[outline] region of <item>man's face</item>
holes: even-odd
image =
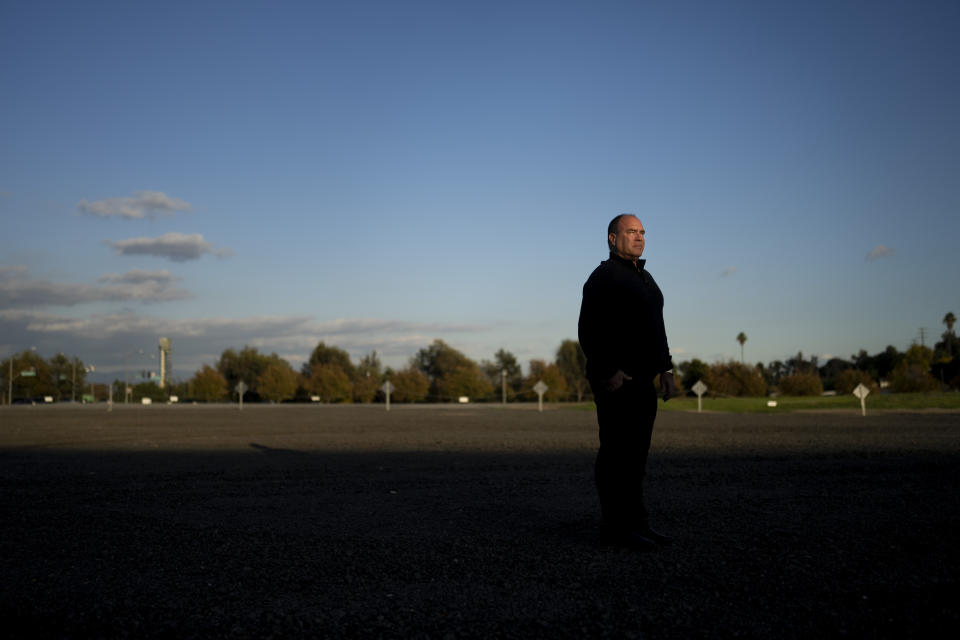
[[[614,234],[610,234],[609,239],[612,244],[617,255],[630,260],[636,260],[642,255],[645,245],[645,231],[641,222],[634,216],[623,216],[618,223],[618,231]]]

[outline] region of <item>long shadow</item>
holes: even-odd
[[[958,625],[958,455],[931,452],[760,457],[661,453],[651,461],[648,488],[651,510],[677,539],[672,547],[645,555],[600,544],[590,452],[498,453],[398,451],[361,452],[295,451],[251,442],[246,452],[144,452],[0,450],[0,617],[27,637],[104,636],[108,637],[317,635],[398,637],[479,636],[805,637],[828,636],[918,637]]]

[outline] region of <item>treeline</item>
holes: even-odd
[[[404,368],[397,370],[383,366],[375,350],[354,363],[344,349],[319,342],[299,372],[275,353],[267,355],[248,345],[239,351],[227,348],[213,365],[205,365],[188,381],[178,387],[184,397],[207,402],[237,399],[236,385],[242,381],[247,388],[243,400],[274,402],[318,400],[327,403],[364,403],[384,401],[383,384],[389,380],[392,386],[391,402],[455,402],[462,396],[475,402],[518,401],[537,399],[532,387],[541,380],[549,387],[544,398],[549,401],[582,400],[589,389],[584,373],[585,357],[576,340],[564,340],[557,350],[555,361],[530,360],[525,377],[515,355],[501,348],[490,360],[475,361],[440,339],[415,353]]]
[[[31,349],[7,358],[0,362],[0,379],[2,383],[1,392],[5,403],[9,403],[13,400],[39,399],[49,397],[56,401],[82,400],[84,395],[89,395],[91,390],[86,381],[89,368],[83,361],[76,357],[69,357],[61,352],[47,360]]]
[[[173,394],[183,401],[212,402],[237,399],[236,385],[241,381],[246,385],[245,402],[321,401],[327,403],[365,403],[383,401],[382,384],[389,379],[393,387],[391,402],[455,402],[464,395],[474,402],[499,402],[505,393],[507,401],[531,401],[537,398],[532,386],[542,380],[547,386],[546,401],[582,401],[590,398],[590,388],[584,374],[585,358],[577,340],[563,340],[551,361],[536,359],[529,361],[525,376],[515,355],[501,348],[488,360],[476,361],[439,339],[418,351],[399,371],[383,365],[375,350],[354,362],[345,350],[319,342],[299,371],[275,353],[262,355],[256,348],[226,349],[213,365],[205,365],[187,381],[170,380],[163,390],[153,381],[139,381],[127,398],[137,403],[142,397],[165,403]],[[827,391],[849,393],[859,384],[895,392],[930,391],[960,388],[960,348],[953,330],[953,313],[944,318],[947,329],[933,348],[915,344],[902,353],[892,346],[872,356],[863,350],[847,359],[833,358],[821,364],[816,356],[806,359],[801,352],[791,359],[752,366],[732,361],[708,364],[698,359],[681,362],[676,369],[678,386],[688,392],[699,379],[707,385],[709,394],[722,396],[819,395]],[[31,350],[0,361],[3,399],[9,404],[11,388],[13,401],[50,397],[57,401],[89,399],[106,400],[110,392],[107,384],[87,385],[88,368],[80,358],[58,354],[46,360]],[[123,402],[124,381],[114,380],[114,401]]]
[[[904,353],[891,346],[872,356],[863,350],[849,359],[832,358],[821,365],[816,355],[806,360],[801,353],[785,362],[777,360],[766,365],[761,363],[751,366],[732,361],[709,365],[697,359],[680,363],[679,368],[681,387],[689,390],[700,379],[708,388],[708,395],[729,396],[762,396],[771,393],[792,396],[821,395],[825,392],[851,393],[860,383],[874,391],[883,389],[895,392],[925,392],[960,388],[960,360],[954,340],[946,338],[932,349],[921,345],[913,345]]]

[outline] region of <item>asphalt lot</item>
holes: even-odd
[[[312,406],[117,406],[111,413],[101,406],[0,407],[0,614],[7,637],[472,637],[807,638],[812,637],[953,638],[960,629],[960,479],[960,414],[843,412],[775,415],[663,413],[658,420],[648,473],[648,500],[657,526],[675,536],[675,545],[647,554],[602,545],[592,477],[596,418],[588,411],[470,406]]]

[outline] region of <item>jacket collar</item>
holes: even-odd
[[[640,259],[633,261],[623,258],[611,251],[610,254],[610,260],[618,263],[637,271],[643,271],[647,259]]]

